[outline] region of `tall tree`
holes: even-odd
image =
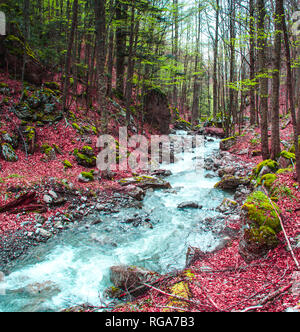
[[[260,89],[259,90],[260,103],[261,125],[261,139],[262,153],[263,159],[269,159],[270,155],[269,149],[268,126],[268,100],[269,96],[268,87],[267,64],[266,52],[267,40],[265,29],[266,10],[265,5],[265,0],[257,0],[258,22],[257,21],[258,38],[258,57]]]
[[[217,72],[218,56],[218,52],[219,32],[219,25],[220,1],[216,0],[216,24],[215,29],[214,50],[214,57],[213,62],[214,60],[213,67],[213,118],[216,119],[217,113],[219,108],[218,99],[218,87]]]
[[[116,34],[116,77],[117,75],[116,89],[118,96],[122,97],[124,96],[125,78],[125,64],[126,52],[127,30],[127,11],[128,5],[120,0],[116,0],[116,19],[117,23]]]
[[[283,14],[282,25],[284,39],[286,58],[287,75],[288,89],[290,107],[294,133],[294,140],[296,160],[296,166],[297,180],[300,184],[300,162],[299,139],[299,135],[297,125],[297,119],[295,107],[294,84],[292,72],[292,65],[289,38],[286,21],[285,14]],[[284,12],[283,0],[278,0],[281,12],[285,13]]]
[[[72,57],[73,46],[74,42],[75,34],[77,26],[78,14],[78,0],[74,0],[73,5],[73,13],[72,24],[70,33],[65,65],[65,69],[64,74],[65,76],[64,81],[64,85],[62,101],[63,109],[65,111],[67,111],[67,101],[68,93],[70,82],[70,73]]]
[[[272,101],[272,121],[271,150],[271,158],[276,159],[279,155],[281,151],[280,142],[280,116],[279,103],[280,81],[281,57],[282,28],[282,19],[284,12],[282,12],[282,7],[280,4],[281,0],[276,0],[276,11],[274,16],[275,22],[275,34],[274,51],[273,78]]]
[[[96,25],[95,23],[96,29],[96,40],[97,60],[96,58],[97,66],[97,89],[98,103],[101,113],[102,111],[103,125],[102,123],[103,130],[107,130],[107,113],[105,109],[106,84],[105,79],[105,70],[106,48],[106,13],[105,8],[106,0],[95,0],[95,15]]]

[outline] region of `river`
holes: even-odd
[[[64,308],[84,303],[89,303],[96,306],[100,305],[104,290],[111,285],[109,278],[109,268],[114,265],[127,264],[141,266],[160,273],[171,271],[184,268],[187,249],[189,245],[208,251],[215,249],[221,241],[221,235],[208,229],[203,222],[207,217],[215,217],[219,214],[215,210],[229,194],[213,188],[219,178],[206,178],[207,171],[197,172],[195,168],[195,156],[202,152],[206,157],[218,153],[219,147],[219,139],[212,139],[203,146],[181,155],[176,163],[162,167],[171,170],[172,175],[166,179],[172,186],[173,190],[160,190],[146,193],[142,210],[125,209],[116,214],[108,215],[100,213],[93,217],[101,218],[102,223],[89,227],[82,225],[73,228],[30,251],[27,257],[17,260],[10,274],[0,286],[0,311],[4,312],[11,311],[17,312],[24,311],[58,311]],[[134,227],[125,221],[135,214],[148,217],[154,228],[144,226]],[[192,201],[202,204],[203,209],[193,209],[179,210],[177,207],[181,202]],[[37,285],[44,284],[42,293]]]

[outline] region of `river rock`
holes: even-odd
[[[244,185],[249,183],[249,180],[246,178],[231,176],[224,176],[222,180],[215,185],[215,188],[217,188],[225,190],[233,190],[237,189],[240,185]]]
[[[148,287],[142,285],[143,282],[150,284],[157,280],[161,276],[157,273],[140,267],[134,266],[119,265],[121,266],[114,266],[110,268],[110,279],[116,288],[124,291],[131,295],[136,296],[140,295],[147,291]]]
[[[144,190],[151,189],[151,188],[156,189],[171,189],[171,187],[170,183],[161,179],[154,177],[146,175],[141,175],[136,177],[121,179],[119,182],[122,186],[135,185],[140,188]]]
[[[125,188],[125,192],[130,196],[138,200],[139,201],[143,201],[144,198],[146,194],[144,190],[142,188],[132,185],[130,185]]]
[[[180,209],[202,209],[203,207],[203,206],[196,202],[184,202],[180,204],[179,204],[177,208]]]

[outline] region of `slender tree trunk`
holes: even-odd
[[[29,12],[30,4],[29,0],[24,0],[23,12],[24,22],[24,40],[23,59],[22,77],[22,81],[24,85],[24,78],[26,70],[27,56],[27,50],[26,46],[28,42],[29,36]]]
[[[267,71],[266,51],[265,52],[266,47],[265,26],[266,11],[265,6],[265,0],[257,0],[258,18],[258,25],[257,23],[258,31],[258,57],[260,80],[260,102],[261,124],[261,135],[262,155],[264,160],[269,159],[270,155],[269,149],[268,128],[268,79],[266,76]]]
[[[73,12],[72,25],[69,40],[65,66],[65,75],[62,102],[64,112],[68,111],[67,110],[67,100],[69,87],[70,79],[70,73],[72,56],[72,52],[77,24],[78,14],[78,0],[74,0],[73,7]]]
[[[127,4],[122,3],[120,0],[116,0],[116,18],[119,22],[116,31],[116,66],[117,78],[116,87],[117,93],[119,97],[124,97],[125,72],[125,64],[126,48],[127,30],[126,26],[127,12]]]
[[[215,121],[216,119],[219,108],[218,99],[218,86],[217,73],[218,55],[218,51],[219,31],[219,0],[216,0],[216,24],[215,31],[214,50],[214,54],[213,75],[213,117]]]
[[[97,89],[98,103],[100,110],[102,113],[102,117],[103,121],[102,126],[103,131],[106,132],[108,123],[108,115],[106,109],[105,101],[106,91],[105,73],[106,45],[106,15],[105,8],[106,0],[95,0],[95,9],[96,31],[96,45],[97,55],[96,59],[97,67]]]
[[[274,54],[273,77],[272,102],[272,125],[271,148],[271,158],[275,160],[279,155],[281,151],[280,140],[280,115],[279,104],[280,82],[281,56],[282,28],[282,15],[285,14],[281,11],[282,7],[280,4],[280,0],[276,0],[275,26],[275,33]]]
[[[253,83],[255,80],[255,31],[254,24],[255,20],[254,15],[255,11],[254,4],[254,0],[249,1],[250,5],[250,9],[249,7],[250,15],[250,79]],[[251,86],[250,93],[250,124],[255,126],[256,122],[256,116],[255,95],[255,88]]]
[[[174,52],[175,66],[177,67],[178,58],[179,40],[179,13],[178,0],[173,0],[174,21]],[[175,78],[173,84],[174,84],[173,93],[173,103],[175,108],[177,108],[178,104],[178,90],[177,86],[176,73],[175,74]]]
[[[298,139],[297,120],[295,106],[294,92],[294,88],[293,84],[294,84],[292,72],[292,67],[290,47],[289,41],[289,37],[286,23],[285,14],[283,14],[282,24],[282,28],[284,37],[285,48],[286,54],[287,77],[289,97],[291,113],[292,120],[294,133],[295,154],[296,156],[296,166],[297,180],[300,184],[300,155]],[[280,10],[284,13],[283,0],[278,0],[281,8]]]

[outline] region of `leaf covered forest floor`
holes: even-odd
[[[198,261],[186,270],[165,277],[165,281],[156,290],[152,289],[144,296],[133,302],[118,306],[114,311],[159,311],[241,311],[245,310],[266,311],[284,311],[291,308],[295,308],[300,305],[299,290],[295,290],[296,285],[300,278],[293,260],[289,252],[284,237],[280,235],[281,244],[266,257],[247,265],[238,253],[239,241],[233,239],[227,247]],[[61,154],[57,154],[55,160],[43,161],[43,153],[38,151],[26,158],[25,151],[17,149],[18,161],[13,163],[0,160],[0,207],[16,197],[14,189],[31,190],[55,177],[59,182],[63,179],[72,184],[79,190],[92,190],[109,191],[120,190],[116,180],[133,174],[129,172],[118,172],[113,180],[106,180],[96,181],[89,184],[83,184],[78,181],[78,176],[85,168],[77,164],[73,155],[74,149],[79,149],[88,144],[96,149],[97,135],[91,134],[83,136],[70,124],[63,120],[53,125],[48,125],[36,128],[39,146],[45,143],[51,145],[55,144],[61,149]],[[278,182],[286,187],[292,195],[282,196],[278,204],[282,212],[282,216],[288,236],[294,246],[296,237],[300,235],[300,199],[299,186],[295,186],[295,173],[291,172],[278,175]],[[253,157],[251,152],[259,150],[259,129],[246,127],[238,138],[236,144],[230,151],[243,161],[257,164],[262,160],[260,156]],[[8,85],[11,91],[8,105],[1,105],[0,116],[0,131],[11,132],[21,123],[17,117],[8,112],[8,108],[19,99],[22,91],[22,85],[17,81],[9,79],[5,74],[0,74],[0,81]],[[35,232],[35,223],[28,222],[34,220],[35,214],[31,213],[15,215],[3,212],[0,216],[0,238],[21,231]],[[287,117],[282,117],[281,139],[285,142],[290,142],[292,138],[292,127]],[[91,124],[89,117],[73,108],[73,112],[77,117],[77,122],[83,124]],[[54,208],[43,214],[45,218],[64,212],[68,206],[68,202],[66,206]],[[63,164],[64,160],[69,160],[74,167],[66,170]],[[118,132],[118,123],[112,123],[111,130],[116,136]],[[118,113],[117,109],[110,103],[111,113]],[[300,260],[299,246],[295,251],[296,257]],[[5,95],[0,95],[0,103],[4,101]],[[44,194],[41,190],[39,197],[41,201]],[[231,227],[238,227],[242,225],[233,225],[227,224]],[[170,296],[170,294],[178,294],[177,298]],[[247,151],[243,155],[240,151]]]

